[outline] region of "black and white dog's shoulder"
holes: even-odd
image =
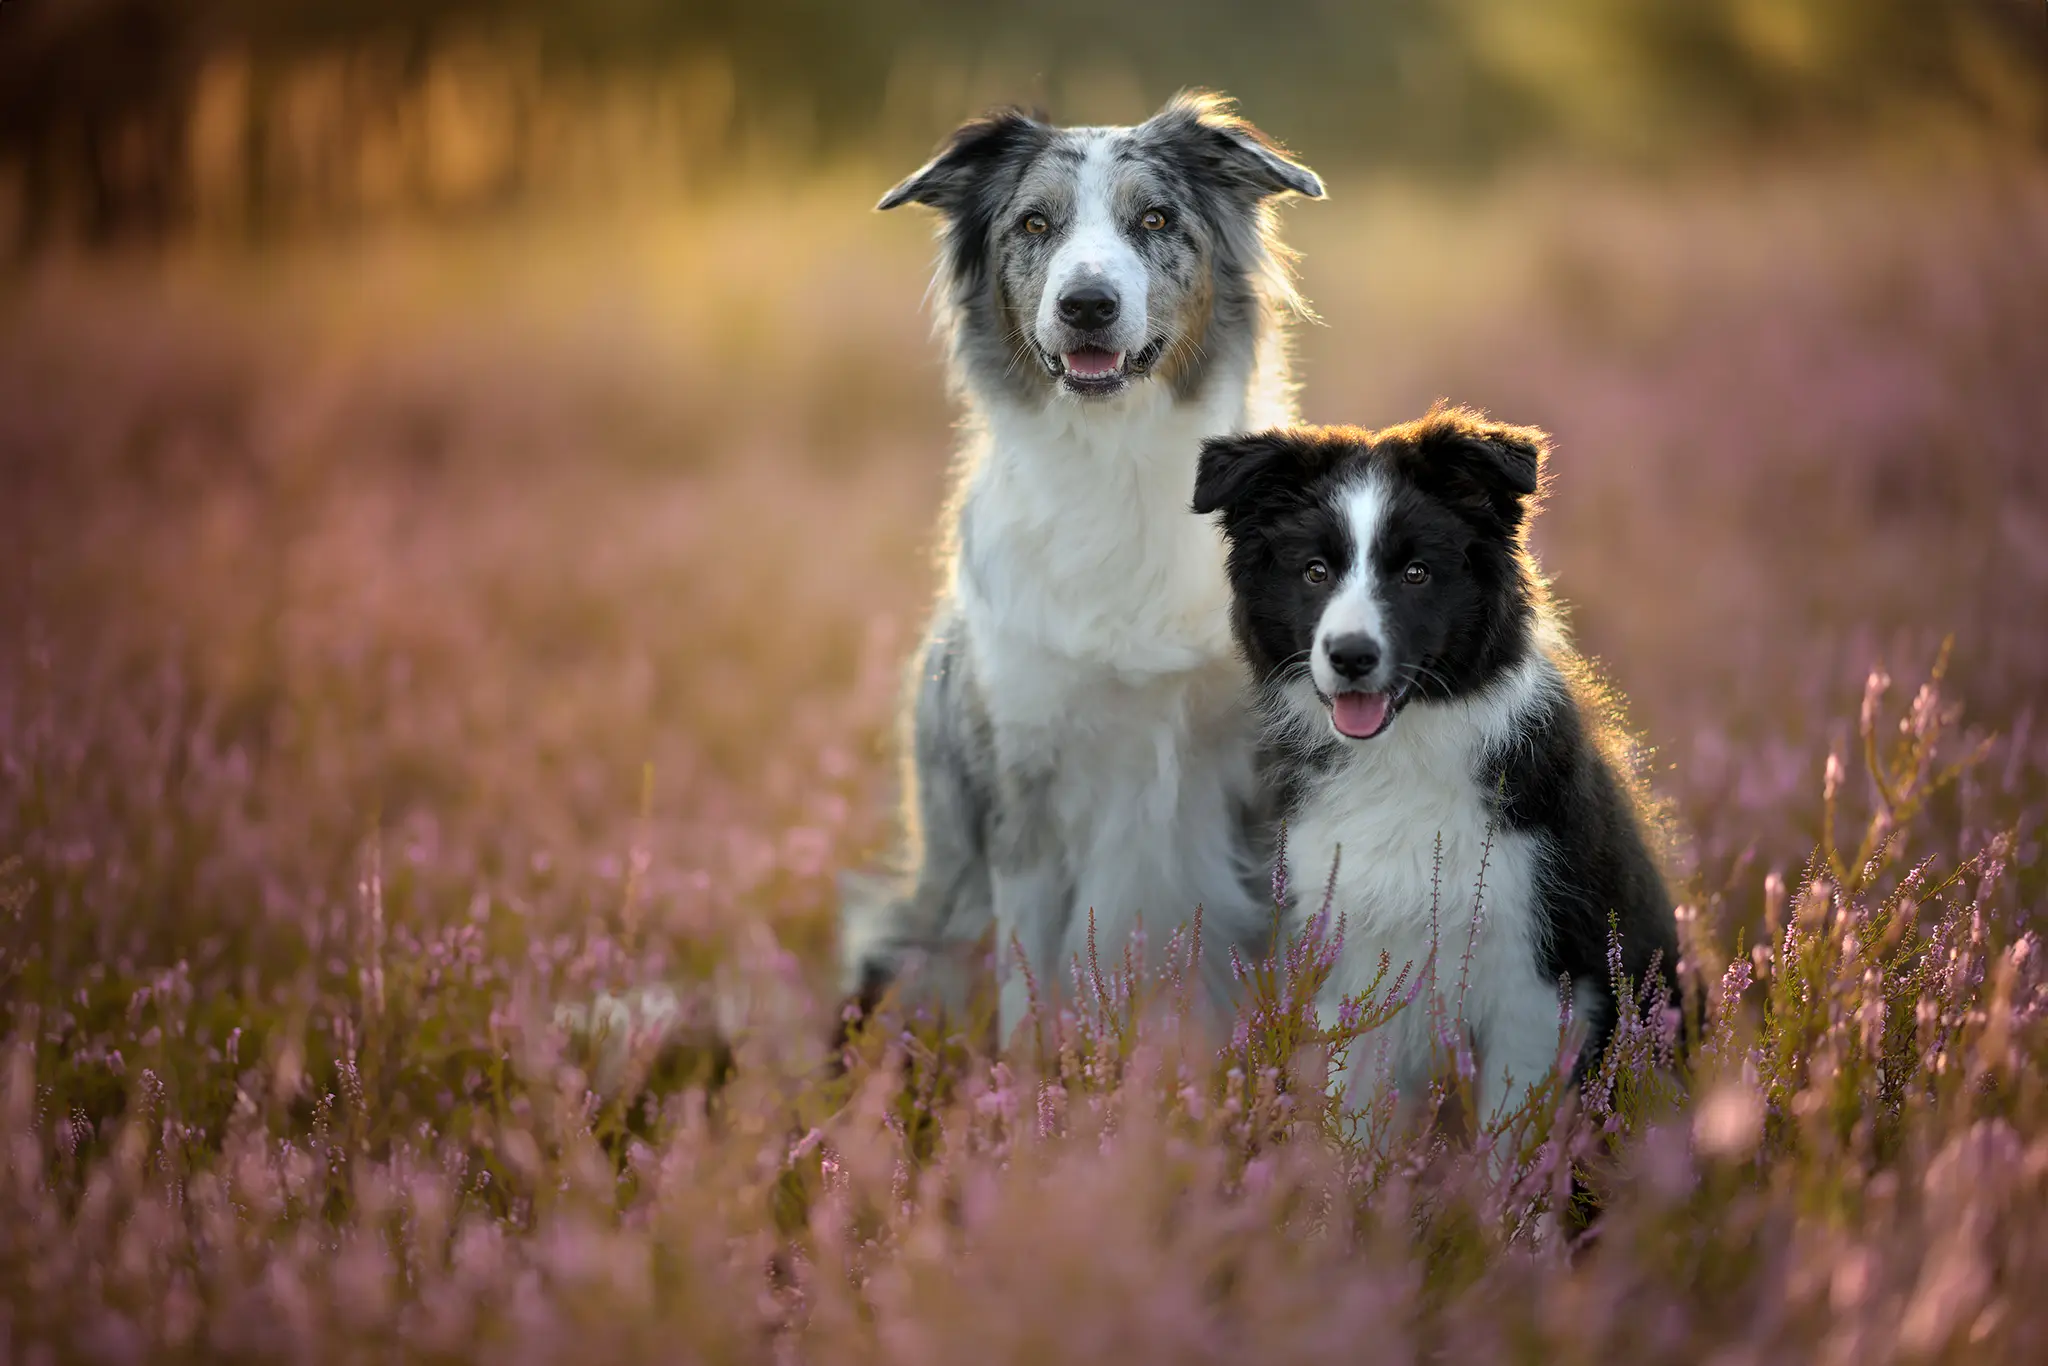
[[[1396,970],[1406,963],[1431,1008],[1401,1011],[1381,1056],[1405,1095],[1416,1093],[1431,1062],[1433,1019],[1461,1018],[1477,1054],[1482,1119],[1550,1076],[1560,1060],[1560,979],[1587,1033],[1580,1061],[1597,1055],[1618,1015],[1607,959],[1611,916],[1618,927],[1625,972],[1638,983],[1651,971],[1673,984],[1677,952],[1675,917],[1648,838],[1649,825],[1612,706],[1567,644],[1525,540],[1548,447],[1545,435],[1451,408],[1385,431],[1300,427],[1207,442],[1198,470],[1194,511],[1219,514],[1228,543],[1234,631],[1264,697],[1272,772],[1287,814],[1289,874],[1305,901],[1318,901],[1334,860],[1345,940],[1324,1006],[1367,988],[1385,951]]]
[[[1115,945],[1143,918],[1155,948],[1201,906],[1211,947],[1253,939],[1264,918],[1256,892],[1256,734],[1244,701],[1247,682],[1230,637],[1222,545],[1214,528],[1185,512],[1202,439],[1288,420],[1291,398],[1278,325],[1297,303],[1274,232],[1272,201],[1289,193],[1319,198],[1322,183],[1214,96],[1189,95],[1135,127],[1059,128],[1015,110],[968,122],[931,161],[882,198],[881,208],[925,204],[943,219],[937,292],[955,376],[969,409],[970,443],[961,462],[938,605],[912,680],[906,731],[906,848],[900,877],[851,882],[841,920],[847,987],[870,992],[912,955],[979,938],[992,923],[1003,958],[1002,1025],[1006,1034],[1025,1014],[1027,966],[1043,990],[1054,991],[1096,922],[1103,943]]]

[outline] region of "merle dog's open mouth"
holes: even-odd
[[[1121,389],[1129,380],[1143,377],[1163,353],[1165,342],[1160,338],[1136,353],[1086,346],[1058,354],[1040,348],[1041,359],[1048,372],[1071,391],[1084,394],[1105,394]]]
[[[1333,727],[1346,738],[1364,740],[1375,738],[1386,730],[1404,699],[1407,691],[1405,687],[1389,692],[1344,691],[1323,699],[1329,708]]]

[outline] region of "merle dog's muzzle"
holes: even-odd
[[[1142,316],[1133,320],[1115,284],[1105,277],[1092,274],[1069,281],[1053,306],[1055,317],[1034,342],[1045,371],[1071,393],[1097,395],[1113,393],[1147,374],[1164,349],[1163,339],[1146,337]]]
[[[1148,375],[1165,350],[1165,338],[1154,338],[1136,351],[1121,349],[1103,333],[1070,333],[1061,338],[1056,349],[1034,341],[1037,357],[1048,375],[1076,393],[1110,393]]]

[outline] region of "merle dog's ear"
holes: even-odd
[[[1298,486],[1305,473],[1305,447],[1299,438],[1285,431],[1208,438],[1202,445],[1191,509],[1202,516],[1222,510],[1229,522],[1276,488]]]
[[[1539,429],[1493,422],[1468,409],[1439,409],[1416,426],[1416,444],[1430,474],[1449,482],[1450,490],[1483,507],[1509,533],[1520,527],[1529,510],[1529,502],[1539,491],[1542,468],[1550,449],[1549,435]]]
[[[886,193],[877,204],[878,210],[890,210],[907,203],[921,203],[956,216],[975,198],[977,188],[986,180],[989,171],[1005,163],[1018,152],[1040,145],[1051,131],[1044,122],[1019,108],[1004,108],[964,123],[930,161]]]
[[[1260,199],[1290,193],[1318,199],[1325,196],[1324,184],[1311,169],[1290,157],[1276,142],[1234,112],[1232,100],[1212,92],[1193,90],[1175,96],[1150,123],[1188,157],[1199,173]]]

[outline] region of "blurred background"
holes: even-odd
[[[1326,178],[1331,198],[1285,213],[1320,322],[1295,335],[1307,417],[1382,425],[1446,396],[1556,433],[1555,495],[1537,536],[1585,644],[1628,696],[1683,834],[1688,897],[1753,907],[1763,870],[1797,866],[1814,840],[1824,757],[1851,741],[1866,668],[1882,662],[1910,689],[1951,634],[1967,724],[2005,737],[1981,783],[2038,803],[2044,750],[2033,727],[2048,660],[2048,8],[2039,0],[1630,0],[1041,4],[456,0],[6,0],[0,8],[0,857],[39,890],[7,911],[52,976],[181,960],[245,993],[292,974],[342,971],[367,866],[396,923],[500,926],[540,976],[584,982],[707,970],[749,941],[818,976],[829,958],[832,871],[870,856],[886,830],[895,682],[935,579],[928,559],[956,417],[926,313],[930,223],[870,206],[960,120],[993,101],[1034,103],[1064,122],[1139,120],[1182,85],[1219,87]],[[1965,782],[1951,824],[1969,841],[1988,799]]]
[[[2045,125],[2039,77],[2048,38],[2034,0],[1711,0],[1686,6],[1613,0],[1438,0],[1352,5],[1290,0],[1247,8],[1213,1],[1103,5],[1050,0],[1022,11],[907,0],[761,0],[752,4],[601,0],[569,7],[538,0],[14,0],[0,51],[0,122],[10,224],[19,243],[196,230],[242,235],[360,222],[404,211],[496,213],[521,205],[697,195],[764,166],[813,169],[830,160],[914,157],[964,114],[996,101],[1039,105],[1068,122],[1136,120],[1180,85],[1220,87],[1325,163],[1472,176],[1536,153],[1562,152],[1665,168],[1692,155],[1822,146],[1846,134],[1928,141],[1995,131],[2037,145]]]

